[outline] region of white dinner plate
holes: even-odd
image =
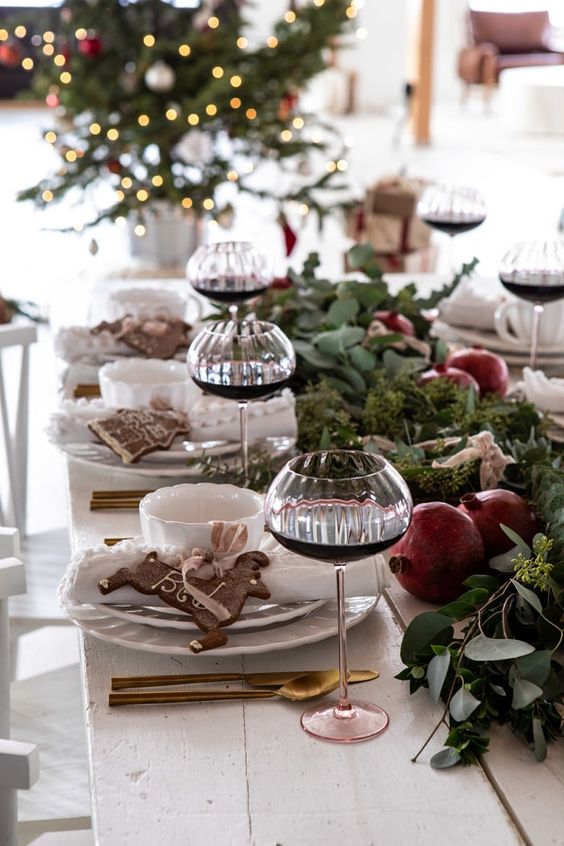
[[[229,631],[243,631],[283,624],[295,619],[306,616],[314,612],[324,604],[327,600],[308,601],[285,604],[267,603],[249,599],[245,605],[239,619],[229,626]],[[95,609],[120,619],[158,628],[171,628],[194,632],[199,630],[192,617],[176,612],[173,608],[144,605],[127,605],[93,604]]]
[[[202,465],[187,463],[204,455],[228,458],[238,454],[241,445],[231,442],[205,442],[205,449],[201,449],[203,444],[184,441],[182,448],[174,447],[169,450],[158,450],[144,457],[136,463],[126,463],[107,446],[100,443],[87,441],[79,443],[75,442],[55,444],[62,452],[82,462],[116,468],[146,476],[173,478],[187,476],[202,476]],[[283,455],[295,446],[295,438],[287,436],[265,438],[258,442],[254,442],[252,446],[260,446],[267,450],[271,456]]]
[[[169,628],[155,628],[135,622],[127,622],[107,613],[104,605],[99,607],[105,610],[75,603],[63,603],[64,612],[74,623],[86,632],[100,639],[129,648],[161,654],[193,656],[188,644],[190,633]],[[262,653],[293,648],[325,639],[337,633],[337,601],[333,600],[324,603],[314,612],[307,616],[276,626],[245,631],[226,631],[229,639],[225,646],[205,651],[199,654],[221,656]],[[354,626],[367,617],[377,604],[379,596],[350,598],[346,600],[346,617],[347,627]]]
[[[529,363],[529,345],[516,343],[512,345],[504,341],[495,333],[459,326],[452,325],[437,319],[433,324],[432,334],[447,341],[459,341],[471,345],[479,345],[493,352],[499,353],[511,363],[517,365],[524,365]],[[539,360],[551,364],[557,364],[564,359],[564,348],[557,348],[552,347],[539,347],[538,354]]]

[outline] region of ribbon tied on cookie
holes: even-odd
[[[185,557],[180,558],[175,566],[161,561],[156,551],[151,552],[132,570],[125,567],[98,582],[98,589],[105,595],[127,584],[144,595],[158,595],[163,602],[192,616],[198,627],[205,632],[203,637],[191,641],[189,646],[194,653],[224,645],[228,640],[222,628],[234,622],[239,616],[248,597],[252,596],[260,599],[270,599],[270,592],[261,580],[260,570],[269,564],[269,558],[261,551],[242,552],[248,540],[248,531],[244,524],[227,525],[221,521],[212,523],[211,550],[194,549]],[[194,571],[206,569],[204,565],[210,565],[213,575],[209,578],[200,578],[194,575]]]

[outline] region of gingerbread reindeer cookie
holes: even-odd
[[[248,596],[264,599],[270,598],[270,592],[261,579],[261,569],[269,564],[269,559],[264,553],[257,551],[243,553],[238,556],[233,567],[222,574],[205,579],[185,575],[159,559],[157,551],[149,553],[133,572],[126,567],[99,581],[98,588],[104,596],[125,585],[129,585],[143,595],[157,595],[167,604],[192,616],[197,626],[205,633],[202,638],[192,640],[189,645],[191,650],[196,653],[224,645],[228,640],[222,629],[237,620]]]

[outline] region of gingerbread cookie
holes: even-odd
[[[146,320],[134,326],[124,326],[124,331],[119,335],[119,339],[138,352],[142,353],[150,358],[169,359],[173,357],[180,348],[187,347],[188,343],[188,333],[190,326],[181,320],[173,320],[159,317],[150,320]]]
[[[188,431],[186,417],[174,413],[153,411],[141,409],[121,409],[110,417],[92,420],[87,424],[90,429],[126,463],[136,463],[142,456],[160,449],[168,449],[177,435]]]
[[[122,318],[111,322],[103,321],[90,329],[90,334],[94,335],[98,335],[103,332],[108,332],[113,335],[117,335],[123,330],[123,320],[126,318]]]
[[[112,575],[98,582],[99,591],[105,595],[127,584],[144,595],[157,595],[167,604],[192,616],[197,626],[205,633],[203,637],[190,641],[189,648],[196,653],[224,645],[228,637],[222,629],[237,620],[249,595],[263,600],[270,598],[270,592],[261,579],[260,569],[270,564],[268,557],[260,551],[247,552],[238,556],[233,567],[222,575],[205,580],[192,576],[183,576],[181,572],[159,560],[157,552],[149,553],[133,572],[126,568],[122,568]]]

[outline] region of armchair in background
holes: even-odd
[[[458,59],[458,75],[466,85],[465,89],[467,94],[470,85],[484,85],[484,97],[488,99],[497,83],[501,72],[508,68],[554,65],[564,64],[564,46],[558,47],[555,42],[555,33],[550,21],[548,11],[535,11],[518,13],[490,12],[470,10],[468,16],[468,25],[469,35],[468,44],[460,51]]]

